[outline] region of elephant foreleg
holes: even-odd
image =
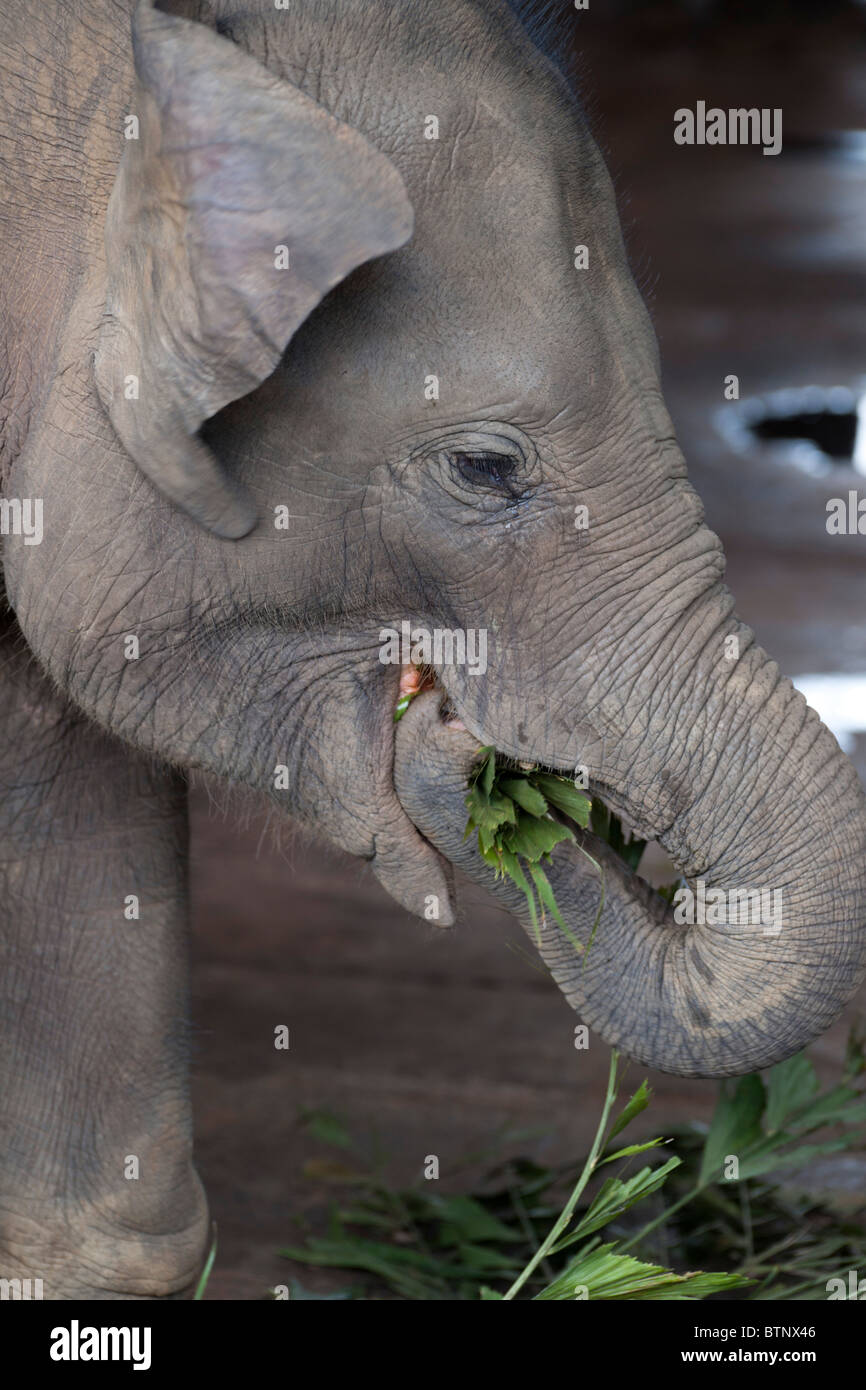
[[[187,946],[185,869],[186,806],[180,781],[139,758],[78,716],[49,686],[13,628],[0,642],[0,1279],[41,1279],[45,1299],[131,1299],[187,1296],[194,1285],[209,1241],[206,1202],[192,1163],[191,1114],[187,1091]]]

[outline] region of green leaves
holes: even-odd
[[[526,1238],[519,1225],[502,1220],[493,1204],[468,1195],[444,1196],[426,1188],[395,1193],[382,1184],[375,1174],[360,1174],[357,1179],[357,1194],[353,1205],[332,1208],[327,1236],[310,1236],[304,1245],[283,1248],[281,1255],[306,1265],[357,1271],[375,1278],[405,1300],[471,1299],[477,1297],[481,1281],[510,1279],[521,1267],[515,1251]]]
[[[656,1169],[646,1167],[628,1179],[610,1178],[603,1184],[586,1213],[579,1221],[573,1233],[553,1248],[558,1251],[601,1228],[635,1204],[660,1189],[666,1181],[668,1176],[680,1163],[680,1158],[673,1157]],[[663,1141],[655,1140],[648,1148]],[[634,1146],[637,1151],[646,1146]]]
[[[348,1150],[353,1149],[353,1141],[342,1123],[332,1112],[321,1109],[304,1109],[300,1111],[299,1118],[307,1132],[326,1144]]]
[[[483,748],[471,774],[466,804],[469,814],[464,839],[477,832],[479,853],[499,877],[509,877],[526,898],[533,930],[539,941],[538,925],[550,912],[579,953],[584,949],[564,923],[542,863],[549,862],[556,844],[575,840],[573,828],[552,816],[551,807],[583,828],[589,823],[591,799],[565,778],[522,768],[505,760],[498,762],[494,747]]]
[[[759,1141],[761,1135],[760,1120],[765,1100],[763,1083],[757,1073],[740,1078],[732,1095],[729,1083],[722,1083],[718,1100],[704,1150],[699,1178],[700,1185],[723,1176],[723,1166],[727,1157],[731,1155],[740,1156]]]
[[[489,798],[492,792],[496,773],[496,756],[494,747],[481,748],[480,759],[480,768],[475,783],[483,796]]]
[[[648,1107],[653,1094],[645,1079],[636,1092],[630,1099],[613,1125],[607,1137],[608,1142],[618,1134],[639,1114]]]
[[[589,797],[564,778],[550,774],[535,773],[533,776],[537,786],[550,803],[580,826],[585,829],[589,824],[592,803]]]
[[[217,1244],[216,1223],[213,1222],[213,1239],[203,1268],[193,1295],[193,1301],[202,1301],[211,1275],[217,1252]]]
[[[599,1166],[654,1148],[665,1141],[656,1138],[604,1156],[613,1137],[647,1106],[650,1094],[645,1080],[608,1131],[609,1118],[621,1081],[619,1053],[612,1049],[606,1095],[592,1147],[568,1201],[547,1236],[503,1298],[512,1301],[531,1277],[550,1265],[550,1261],[577,1242],[583,1246],[561,1272],[535,1295],[536,1300],[589,1299],[700,1299],[723,1288],[731,1288],[748,1281],[733,1275],[692,1273],[681,1275],[663,1267],[643,1264],[613,1243],[598,1248],[598,1238],[592,1234],[619,1218],[625,1211],[659,1191],[680,1162],[675,1156],[656,1169],[646,1167],[629,1178],[610,1178],[604,1182],[582,1217],[576,1215],[579,1199]]]
[[[700,1138],[692,1129],[677,1135],[677,1155],[631,1172],[631,1159],[669,1142],[655,1137],[615,1149],[616,1137],[646,1110],[652,1096],[645,1080],[613,1119],[622,1070],[619,1054],[612,1054],[605,1102],[589,1154],[582,1161],[553,1169],[527,1159],[512,1159],[489,1173],[476,1192],[448,1197],[426,1182],[396,1191],[384,1181],[377,1163],[370,1168],[344,1126],[326,1111],[304,1111],[306,1130],[340,1154],[339,1161],[318,1158],[304,1169],[340,1193],[327,1226],[283,1253],[306,1264],[356,1271],[370,1292],[353,1287],[338,1297],[381,1297],[383,1289],[405,1300],[446,1300],[696,1300],[748,1286],[747,1297],[758,1301],[825,1298],[828,1279],[866,1262],[866,1231],[852,1213],[836,1212],[799,1179],[780,1181],[779,1169],[807,1169],[814,1156],[864,1147],[866,1119],[862,1048],[852,1046],[842,1082],[821,1092],[811,1064],[800,1055],[766,1073],[723,1084],[709,1133]],[[724,1179],[722,1167],[729,1154],[738,1157],[740,1182]],[[827,1123],[843,1128],[842,1138],[818,1134]],[[620,1164],[606,1181],[599,1181],[602,1166]],[[562,1186],[572,1190],[564,1204],[559,1194]],[[642,1205],[651,1218],[640,1226]],[[341,1162],[348,1149],[352,1168]]]
[[[467,837],[474,825],[479,831],[479,844],[483,851],[491,850],[499,847],[506,827],[517,825],[518,813],[513,801],[495,792],[488,797],[476,796],[472,816],[472,824],[467,827]]]
[[[681,1275],[663,1267],[644,1263],[631,1256],[617,1253],[615,1245],[607,1244],[582,1252],[568,1266],[565,1271],[536,1296],[538,1301],[586,1298],[595,1301],[617,1301],[658,1300],[671,1301],[700,1300],[720,1291],[744,1286],[750,1282],[738,1276],[719,1273],[688,1272]]]
[[[479,853],[499,877],[509,877],[525,896],[536,941],[539,945],[539,920],[544,923],[549,912],[578,953],[586,955],[593,942],[600,921],[605,898],[603,869],[576,839],[573,827],[588,828],[605,840],[633,871],[637,869],[646,842],[626,837],[618,818],[563,776],[519,765],[498,756],[494,747],[482,747],[470,776],[466,805],[469,813],[464,840],[476,831]],[[599,874],[601,886],[599,906],[586,946],[577,940],[561,915],[542,863],[550,861],[555,846],[570,839]]]
[[[726,1158],[737,1158],[737,1175],[740,1180],[759,1176],[780,1168],[802,1166],[816,1158],[848,1147],[847,1138],[828,1138],[806,1145],[802,1138],[831,1123],[849,1126],[866,1123],[866,1099],[853,1087],[844,1082],[822,1095],[818,1094],[818,1080],[810,1061],[801,1053],[770,1070],[765,1083],[757,1074],[741,1078],[732,1094],[729,1083],[723,1083],[706,1141],[698,1180],[700,1187],[723,1178]]]
[[[804,1054],[797,1054],[786,1062],[773,1068],[768,1075],[767,1084],[766,1111],[763,1122],[768,1133],[780,1131],[786,1118],[797,1113],[818,1091],[818,1080],[813,1068]]]
[[[393,717],[393,722],[396,723],[400,721],[414,698],[418,692],[410,692],[400,696],[394,710]]]
[[[354,1271],[406,1300],[478,1299],[503,1302],[525,1285],[525,1295],[545,1300],[584,1297],[595,1299],[700,1298],[743,1281],[727,1275],[683,1274],[627,1256],[613,1242],[600,1247],[597,1233],[634,1206],[660,1191],[680,1160],[673,1157],[659,1167],[612,1177],[602,1184],[584,1212],[577,1212],[577,1200],[599,1161],[613,1161],[656,1146],[661,1139],[636,1144],[603,1160],[604,1138],[618,1086],[619,1056],[612,1052],[606,1100],[593,1147],[566,1208],[559,1215],[544,1197],[570,1170],[552,1170],[527,1160],[513,1160],[489,1175],[482,1193],[448,1196],[426,1182],[398,1192],[385,1185],[378,1171],[365,1171],[358,1148],[340,1121],[326,1110],[301,1111],[306,1131],[328,1146],[351,1151],[356,1162],[349,1201],[331,1208],[327,1232],[311,1235],[303,1246],[289,1246],[280,1253],[306,1265]],[[609,1129],[607,1144],[647,1106],[651,1094],[644,1081]],[[316,1174],[328,1173],[327,1160],[318,1162]],[[555,1217],[555,1225],[543,1242],[540,1237]],[[332,1296],[358,1297],[351,1289]],[[564,1253],[579,1243],[580,1249],[570,1257]]]
[[[449,1281],[466,1281],[507,1271],[498,1255],[479,1246],[464,1245],[459,1259],[449,1258],[440,1252],[427,1253],[422,1249],[401,1246],[352,1235],[341,1228],[331,1238],[311,1238],[304,1248],[289,1247],[280,1251],[284,1257],[301,1261],[308,1265],[360,1271],[378,1277],[403,1299],[428,1301],[445,1297]]]
[[[503,794],[510,798],[532,816],[537,817],[547,816],[548,804],[540,790],[532,784],[528,778],[503,777],[500,782],[500,787]]]
[[[646,842],[636,838],[626,838],[621,823],[617,817],[612,813],[598,800],[593,800],[590,825],[593,833],[606,842],[610,847],[627,865],[632,871],[636,872],[640,862]]]

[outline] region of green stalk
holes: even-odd
[[[212,1222],[213,1238],[212,1243],[193,1296],[193,1301],[203,1301],[204,1293],[212,1271],[217,1251],[217,1229],[216,1222]]]
[[[541,1261],[545,1259],[571,1220],[578,1202],[596,1167],[603,1148],[604,1138],[611,1109],[616,1098],[618,1088],[616,1072],[620,1054],[612,1048],[605,1102],[590,1152],[576,1184],[563,1210],[546,1238],[504,1296],[504,1300],[513,1300]]]

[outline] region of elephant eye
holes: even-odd
[[[451,455],[452,467],[465,480],[476,485],[503,490],[513,496],[517,495],[511,481],[517,466],[516,458],[505,454],[491,453],[472,454],[464,452],[455,452]]]

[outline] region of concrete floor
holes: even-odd
[[[409,918],[356,863],[286,835],[280,851],[256,821],[212,810],[202,789],[193,795],[195,1096],[199,1162],[221,1238],[209,1299],[257,1299],[292,1274],[322,1292],[345,1283],[345,1276],[294,1269],[276,1255],[300,1214],[320,1212],[334,1189],[303,1173],[306,1162],[327,1152],[303,1133],[298,1116],[304,1106],[339,1111],[359,1136],[377,1135],[400,1182],[419,1177],[425,1154],[438,1154],[443,1184],[457,1189],[473,1174],[464,1156],[502,1140],[500,1151],[574,1158],[596,1121],[608,1059],[602,1044],[580,1053],[572,1046],[574,1019],[554,985],[527,960],[519,928],[476,889],[465,886],[462,924],[446,933]],[[655,8],[615,25],[582,19],[585,83],[595,126],[615,175],[635,265],[652,287],[652,308],[661,342],[669,406],[711,523],[724,538],[739,611],[787,672],[866,672],[866,576],[861,537],[827,538],[825,500],[837,487],[761,458],[734,456],[712,425],[728,372],[739,375],[743,396],[785,385],[852,383],[866,374],[863,319],[866,165],[814,147],[825,131],[866,127],[866,70],[853,21],[693,30]],[[672,112],[701,98],[710,104],[782,106],[787,149],[774,160],[753,149],[684,149],[672,143]],[[645,1128],[653,1132],[709,1114],[716,1087],[655,1075],[657,1096]],[[835,1074],[847,1030],[846,1019],[812,1051],[824,1076]],[[274,1027],[282,1022],[292,1030],[290,1051],[274,1050]],[[838,471],[839,495],[859,481],[844,468]],[[854,757],[866,778],[866,740],[859,738]]]

